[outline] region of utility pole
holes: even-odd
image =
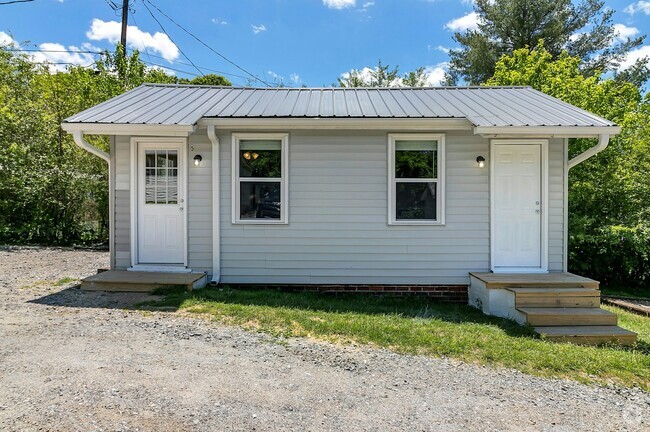
[[[126,53],[127,28],[128,15],[129,5],[129,0],[123,0],[122,11],[122,17],[121,38],[121,42],[122,46]]]

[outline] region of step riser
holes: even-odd
[[[545,336],[545,339],[554,342],[568,342],[581,345],[597,345],[608,344],[629,345],[633,345],[637,340],[636,336]]]
[[[516,295],[516,307],[554,307],[587,308],[596,308],[600,307],[600,298],[596,296],[592,297],[585,297],[549,296],[545,297],[537,296],[524,296]]]
[[[594,316],[588,315],[579,316],[581,315],[570,316],[560,315],[532,315],[528,314],[526,323],[535,326],[617,326],[617,316],[612,314],[613,315]]]
[[[152,292],[159,288],[172,289],[181,289],[192,290],[192,285],[174,284],[158,284],[136,283],[120,283],[98,282],[81,282],[81,290],[92,291],[126,292]]]

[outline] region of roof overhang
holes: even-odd
[[[62,123],[61,126],[63,130],[69,133],[80,132],[84,134],[99,135],[127,135],[150,136],[181,136],[186,137],[196,130],[196,125],[170,125],[148,124],[126,124],[104,123]]]
[[[498,137],[541,137],[564,138],[597,138],[604,134],[612,136],[621,132],[620,126],[501,126],[497,127],[489,126],[478,126],[474,128],[474,133],[487,138]]]
[[[330,117],[302,118],[281,117],[265,118],[211,118],[205,117],[198,121],[198,126],[203,127],[213,125],[221,129],[237,129],[241,130],[250,129],[281,130],[291,129],[298,130],[304,129],[308,130],[313,129],[381,130],[471,130],[473,125],[469,120],[462,118],[334,118]]]

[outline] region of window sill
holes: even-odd
[[[445,224],[444,222],[438,221],[392,221],[387,224],[390,226],[444,226]]]
[[[288,221],[279,221],[259,220],[237,220],[232,222],[232,225],[288,225]]]

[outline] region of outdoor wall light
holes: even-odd
[[[202,160],[202,156],[198,154],[196,155],[195,155],[193,159],[195,167],[200,165]]]
[[[478,156],[476,159],[476,161],[478,165],[479,168],[483,168],[485,165],[485,158],[482,156]]]

